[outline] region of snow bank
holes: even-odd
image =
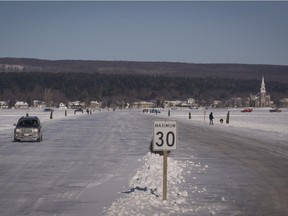
[[[167,200],[163,201],[162,199],[163,179],[163,156],[156,154],[149,153],[143,157],[145,164],[136,173],[134,177],[130,181],[126,191],[120,192],[126,195],[114,202],[110,208],[104,211],[104,214],[108,216],[123,216],[130,215],[145,216],[183,215],[190,215],[198,211],[201,207],[192,206],[187,201],[189,195],[185,183],[185,174],[190,174],[192,170],[204,170],[209,167],[207,166],[202,167],[200,163],[196,164],[189,160],[183,161],[176,160],[168,156],[168,187]],[[194,189],[189,191],[193,193],[201,193],[206,191],[205,187],[200,189],[195,186]],[[211,214],[211,210],[206,209],[208,214]]]

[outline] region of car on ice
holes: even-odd
[[[76,114],[78,112],[84,113],[84,110],[81,108],[76,109],[74,110],[74,114]]]
[[[54,109],[50,108],[46,108],[45,107],[44,112],[54,112]]]
[[[154,113],[158,114],[159,113],[160,115],[161,111],[157,109],[152,109],[151,108],[150,113]]]
[[[242,110],[240,111],[242,112],[252,112],[254,110],[251,108],[246,108]]]
[[[36,116],[24,116],[19,119],[17,124],[14,126],[16,126],[14,130],[14,141],[38,141],[38,142],[42,141],[42,126],[40,121],[38,117]]]
[[[276,109],[270,109],[269,112],[282,112],[282,110],[278,108],[274,108]]]

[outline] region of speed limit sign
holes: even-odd
[[[167,200],[167,185],[168,159],[167,161],[168,154],[167,152],[171,150],[175,150],[176,148],[177,136],[177,126],[176,121],[154,121],[153,124],[153,150],[156,151],[163,151],[163,200]]]
[[[167,151],[176,149],[177,135],[177,125],[176,121],[154,121],[153,126],[153,150],[156,151],[163,151],[167,150]]]

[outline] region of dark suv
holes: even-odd
[[[24,116],[26,117],[21,117],[18,121],[18,122],[14,130],[14,141],[38,141],[38,142],[42,141],[42,126],[40,121],[38,117],[34,116]]]

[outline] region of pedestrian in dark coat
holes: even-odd
[[[213,125],[213,121],[214,117],[213,118],[213,114],[212,111],[209,115],[210,123],[210,125]]]

